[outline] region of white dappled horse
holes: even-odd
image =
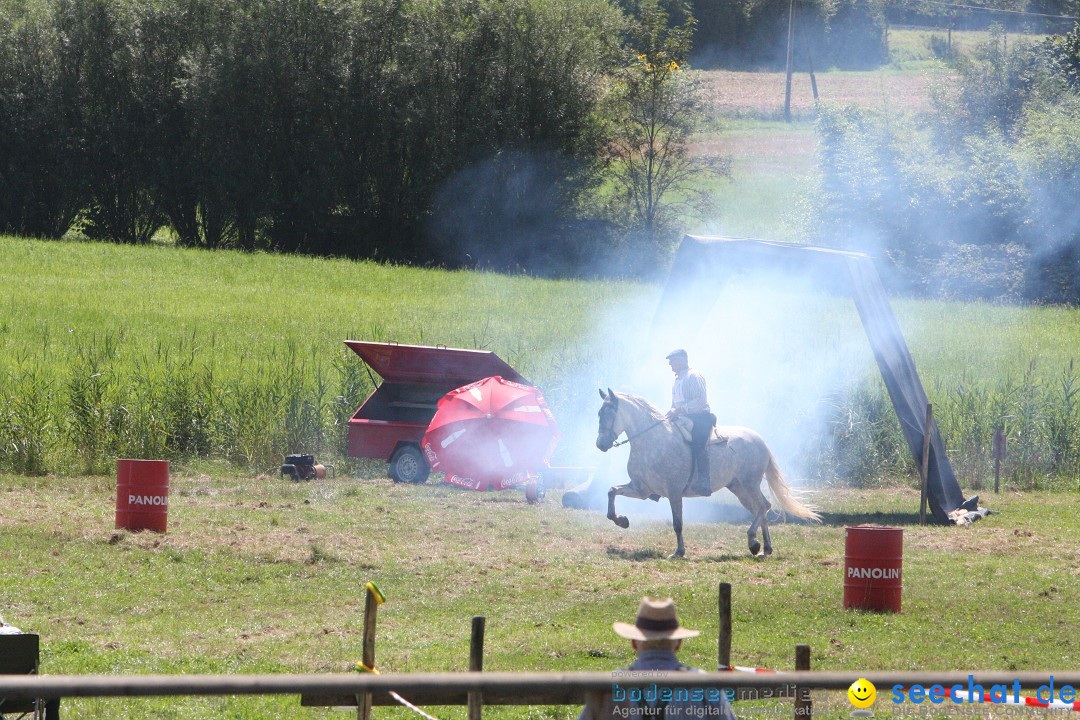
[[[596,445],[602,452],[612,448],[621,434],[626,433],[630,448],[627,471],[631,482],[609,489],[607,517],[622,529],[629,526],[629,519],[615,512],[614,501],[618,495],[640,499],[668,498],[671,506],[673,528],[677,538],[677,547],[671,558],[683,557],[685,553],[682,530],[683,497],[701,497],[691,489],[692,456],[687,434],[644,399],[625,393],[617,393],[609,389],[607,393],[601,390],[600,395],[604,401],[599,411],[599,429]],[[747,532],[749,551],[755,555],[770,555],[773,549],[766,513],[772,506],[761,491],[761,479],[765,477],[772,493],[784,512],[796,517],[820,521],[820,515],[797,500],[786,483],[772,453],[760,435],[749,428],[734,426],[717,426],[708,446],[712,492],[728,488],[752,515],[753,520]],[[756,536],[759,525],[762,531],[763,549]]]

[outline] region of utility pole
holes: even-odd
[[[792,120],[791,115],[791,93],[793,54],[794,26],[795,0],[789,0],[789,14],[786,61],[786,81],[785,104],[785,119],[789,124]]]
[[[800,26],[800,35],[806,51],[806,57],[811,84],[813,97],[816,105],[819,99],[818,88],[812,59],[811,44],[809,40],[805,22]]]

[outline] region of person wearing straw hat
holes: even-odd
[[[697,636],[701,632],[680,626],[673,598],[655,599],[646,597],[641,600],[634,624],[615,622],[613,626],[615,633],[629,640],[637,656],[632,664],[613,673],[613,692],[589,696],[578,720],[608,720],[617,717],[623,720],[702,720],[707,717],[716,720],[737,720],[721,688],[680,688],[676,686],[647,686],[619,687],[619,676],[633,677],[637,673],[647,672],[658,677],[666,676],[668,672],[704,672],[681,663],[676,656],[683,639]]]

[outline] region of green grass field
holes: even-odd
[[[706,522],[700,519],[724,510],[734,500],[725,492],[688,510],[686,561],[665,560],[675,543],[668,522],[639,515],[653,503],[619,500],[632,519],[629,530],[619,530],[599,513],[563,509],[554,491],[543,504],[530,506],[518,492],[477,494],[440,485],[400,486],[380,477],[346,478],[297,484],[274,477],[211,476],[177,466],[172,477],[168,534],[113,531],[113,478],[0,476],[0,605],[7,620],[44,637],[43,671],[52,674],[342,672],[360,656],[364,582],[374,579],[389,598],[379,611],[377,667],[396,672],[465,670],[471,616],[487,617],[485,670],[611,670],[630,661],[629,645],[611,632],[612,620],[631,620],[640,595],[675,596],[684,624],[704,632],[684,646],[684,660],[705,668],[716,666],[716,583],[733,584],[735,664],[791,670],[795,643],[809,643],[815,668],[823,670],[1067,670],[1078,663],[1074,634],[1080,615],[1075,599],[1080,589],[1080,522],[1072,495],[1010,492],[984,499],[998,513],[967,528],[917,526],[918,493],[907,490],[821,490],[812,499],[826,512],[824,525],[776,525],[773,533],[776,555],[754,560],[745,551],[745,522]],[[867,522],[905,527],[903,613],[883,616],[842,609],[844,526]],[[297,697],[65,700],[66,718],[312,718],[341,716],[330,710],[301,709]],[[489,708],[485,716],[574,718],[578,708]],[[839,693],[824,706],[828,717],[843,718],[851,708]],[[438,718],[465,718],[464,708],[437,708]],[[378,709],[378,716],[407,717],[404,711]]]
[[[159,346],[188,349],[229,360],[223,371],[283,353],[290,347],[314,357],[328,358],[342,350],[341,340],[355,338],[478,348],[497,346],[504,357],[530,374],[538,372],[537,360],[572,346],[595,302],[601,306],[624,294],[637,291],[634,285],[548,281],[470,272],[448,272],[321,259],[227,252],[215,254],[158,246],[135,249],[108,244],[33,241],[2,238],[0,248],[6,262],[1,272],[6,288],[0,296],[0,368],[10,369],[22,358],[32,358],[35,364],[51,367],[106,336],[114,337],[122,364],[158,352]]]
[[[340,423],[371,390],[370,379],[340,341],[348,338],[491,349],[541,387],[560,422],[583,430],[566,442],[592,450],[598,387],[624,389],[650,367],[665,385],[666,369],[646,335],[661,288],[652,284],[548,280],[334,260],[0,237],[0,581],[0,615],[43,639],[42,671],[50,674],[317,673],[347,671],[360,656],[364,581],[376,580],[389,599],[380,612],[376,665],[387,672],[454,671],[467,668],[470,618],[487,616],[487,670],[608,670],[630,662],[630,647],[610,630],[612,620],[630,621],[641,595],[675,596],[683,623],[704,633],[684,646],[683,660],[707,668],[715,666],[717,583],[734,585],[734,663],[791,670],[795,643],[810,644],[814,668],[824,670],[1069,670],[1080,662],[1075,636],[1080,620],[1080,516],[1076,512],[1077,472],[1047,476],[1050,423],[1075,417],[1068,453],[1080,449],[1080,415],[1067,384],[1080,344],[1080,310],[898,300],[893,304],[966,490],[986,486],[988,420],[1009,413],[1015,462],[1001,495],[980,491],[995,514],[967,528],[918,527],[910,464],[876,466],[883,474],[820,483],[812,499],[825,513],[824,525],[775,525],[773,558],[752,559],[730,493],[687,506],[686,561],[666,561],[675,544],[664,506],[620,499],[633,524],[621,531],[599,513],[563,509],[556,490],[541,505],[527,505],[520,492],[473,494],[438,484],[394,486],[379,461],[347,462],[340,456]],[[734,177],[720,186],[720,210],[693,230],[789,240],[804,239],[815,176],[812,113],[806,108],[792,126],[777,121],[776,80],[717,74],[713,79],[762,89],[762,97],[714,97],[721,120],[695,140],[701,150],[732,156]],[[212,398],[230,410],[195,417],[243,448],[173,459],[168,534],[115,532],[114,454],[131,439],[114,428],[120,409],[160,436],[178,407]],[[844,526],[860,522],[905,527],[904,611],[896,616],[843,611]],[[297,696],[63,701],[65,719],[336,718],[349,714],[300,707]],[[854,95],[875,106],[923,92],[925,76],[944,71],[917,30],[890,32],[895,65],[879,73],[822,73],[821,90],[834,100]],[[821,338],[810,352],[825,355],[854,340],[862,348],[850,373],[873,372],[850,301],[816,300],[796,309]],[[299,485],[262,471],[299,439],[321,442],[319,458],[338,461],[339,477]],[[288,392],[317,399],[319,433],[300,436],[282,420]],[[35,474],[11,473],[27,438],[16,426],[53,443]],[[578,708],[485,708],[485,717],[525,720],[574,718]],[[593,450],[567,460],[620,469],[625,457]],[[851,708],[840,693],[815,706],[830,720],[846,718]],[[465,708],[433,708],[437,718],[464,720]],[[414,718],[404,710],[378,708],[377,717]],[[254,406],[245,430],[234,426],[245,406]],[[879,391],[868,409],[880,416],[885,406]],[[852,432],[865,407],[851,403]],[[802,76],[799,103],[810,91]]]
[[[890,57],[893,64],[902,68],[910,67],[914,64],[943,59],[939,53],[948,49],[950,41],[953,53],[971,52],[986,42],[991,35],[985,31],[955,30],[949,33],[947,29],[925,29],[906,28],[902,29],[890,29],[888,33],[888,41]],[[1037,43],[1046,37],[1045,35],[1025,33],[1011,33],[1005,36],[1005,41],[1013,46]],[[1068,26],[1062,22],[1062,28],[1067,32]]]
[[[185,349],[222,360],[222,372],[243,372],[243,365],[286,353],[290,347],[323,360],[345,352],[340,342],[346,338],[491,349],[531,378],[558,382],[561,367],[609,345],[612,357],[640,335],[643,309],[653,308],[661,290],[658,285],[608,281],[559,281],[481,273],[386,266],[368,262],[180,249],[160,246],[128,247],[99,243],[33,240],[0,236],[0,283],[0,370],[10,371],[22,362],[58,372],[83,348],[110,336],[115,338],[117,363],[124,366],[167,349]],[[1080,346],[1080,314],[1065,307],[1013,307],[979,303],[896,300],[893,304],[919,367],[932,379],[962,370],[984,380],[1023,370],[1032,358],[1054,371],[1062,370]],[[821,311],[830,318],[846,306],[824,303]]]

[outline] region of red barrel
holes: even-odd
[[[169,461],[156,460],[118,459],[117,464],[117,491],[115,521],[115,528],[135,531],[142,530],[166,532],[168,504],[169,478]]]
[[[846,527],[845,555],[844,608],[855,608],[898,613],[901,609],[903,530],[898,528],[875,526]]]

